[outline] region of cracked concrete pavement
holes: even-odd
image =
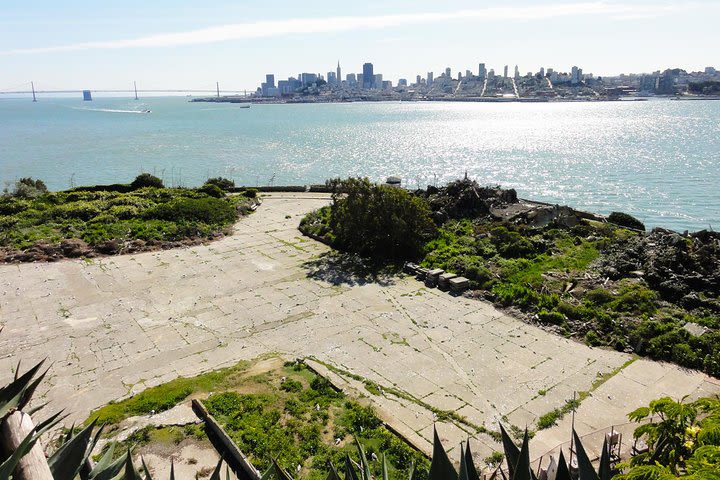
[[[190,376],[276,351],[289,358],[311,356],[324,363],[404,393],[403,399],[391,394],[371,395],[360,382],[346,376],[342,382],[369,396],[396,429],[427,450],[431,442],[434,415],[440,412],[438,429],[448,449],[472,435],[474,452],[481,458],[502,447],[489,436],[474,431],[479,425],[495,430],[500,419],[522,428],[532,427],[539,416],[563,405],[577,391],[589,391],[599,374],[621,370],[591,393],[577,412],[579,434],[627,422],[626,413],[656,397],[710,394],[720,392],[719,380],[671,365],[642,360],[621,368],[631,357],[621,353],[593,348],[556,336],[504,314],[489,304],[428,289],[412,278],[386,278],[374,283],[346,272],[324,245],[302,236],[296,228],[302,215],[329,202],[325,194],[267,194],[259,211],[237,223],[234,235],[203,246],[97,259],[0,266],[0,321],[5,327],[0,336],[0,380],[8,381],[19,358],[25,367],[47,356],[53,366],[35,401],[51,401],[51,409],[64,408],[73,414],[68,421],[84,419],[93,408],[180,376]],[[538,433],[531,445],[536,457],[568,438],[567,417],[558,426]],[[453,412],[467,420],[463,424],[442,413]]]

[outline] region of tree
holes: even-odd
[[[15,184],[11,195],[18,198],[36,198],[48,192],[48,190],[45,184],[42,180],[25,177],[18,180]]]
[[[135,178],[131,184],[132,189],[134,190],[147,187],[160,188],[165,188],[161,179],[148,173],[142,173]]]
[[[403,189],[371,183],[367,178],[351,178],[346,180],[334,180],[328,183],[333,193],[330,217],[330,229],[335,238],[335,245],[342,249],[369,257],[393,259],[408,259],[418,257],[422,252],[425,243],[435,236],[437,229],[431,218],[431,212],[426,202]]]
[[[234,181],[226,178],[220,177],[216,177],[214,178],[210,178],[206,180],[205,185],[214,185],[221,189],[221,190],[226,191],[230,189],[235,187]]]

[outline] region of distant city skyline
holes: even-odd
[[[79,0],[61,5],[44,0],[30,5],[6,5],[0,23],[0,91],[19,88],[33,80],[38,89],[129,88],[135,79],[141,89],[172,88],[213,89],[217,80],[223,89],[254,89],[267,72],[283,79],[308,70],[331,78],[339,59],[342,76],[361,73],[363,64],[369,63],[388,80],[413,79],[430,71],[440,74],[449,66],[453,72],[477,71],[479,61],[499,73],[508,64],[512,76],[516,64],[520,75],[545,67],[568,72],[574,64],[598,76],[614,76],[621,73],[649,73],[675,67],[697,72],[719,63],[712,46],[720,43],[720,34],[713,24],[720,14],[720,4],[706,0],[685,2],[679,0],[608,2],[547,1],[540,4],[514,0],[497,7],[494,2],[459,0],[449,7],[425,0],[366,1],[361,4],[336,4],[309,5],[281,0],[269,10],[266,3],[222,1],[200,7],[193,2],[161,0],[148,4],[135,0],[112,6]]]

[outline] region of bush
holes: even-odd
[[[302,385],[298,380],[289,379],[281,383],[280,389],[287,392],[298,392],[302,390]]]
[[[43,181],[38,179],[36,180],[29,177],[19,179],[15,184],[13,191],[11,195],[18,198],[36,198],[48,192],[47,188]]]
[[[590,330],[586,333],[585,338],[586,344],[590,346],[598,346],[602,344],[602,342],[600,338],[594,330]]]
[[[437,230],[430,216],[431,212],[426,201],[412,195],[403,189],[371,183],[368,179],[352,179],[332,182],[334,190],[330,216],[330,226],[339,248],[365,256],[397,260],[417,258],[421,255],[425,243],[436,236]]]
[[[645,225],[637,219],[630,215],[622,212],[612,212],[607,219],[609,222],[620,226],[637,230],[645,231]]]
[[[197,190],[211,197],[217,198],[221,198],[225,196],[224,192],[221,188],[216,185],[212,184],[206,184],[201,187]]]
[[[142,173],[135,178],[131,184],[131,188],[134,190],[147,187],[158,188],[165,188],[161,179],[148,173]]]
[[[224,199],[210,198],[177,198],[148,210],[144,216],[147,218],[172,221],[176,222],[191,221],[202,222],[211,225],[222,225],[229,224],[237,220],[238,216],[237,209],[229,202]]]
[[[224,191],[226,191],[235,187],[235,183],[231,180],[226,178],[220,177],[213,178],[209,178],[205,183],[205,185],[213,185]]]
[[[244,196],[248,198],[256,198],[258,193],[258,189],[254,188],[248,188],[241,194]]]
[[[565,322],[565,316],[557,311],[551,311],[543,310],[538,313],[538,317],[541,322],[546,324],[561,325]]]

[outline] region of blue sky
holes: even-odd
[[[128,88],[136,79],[140,88],[213,88],[217,80],[226,89],[255,89],[265,73],[275,73],[279,79],[305,71],[327,73],[339,59],[344,73],[361,71],[362,63],[370,60],[386,79],[409,78],[431,71],[440,72],[446,68],[476,71],[479,61],[500,72],[504,64],[519,65],[522,73],[544,66],[567,72],[573,64],[597,75],[652,71],[675,66],[695,71],[710,65],[720,67],[720,30],[716,26],[720,13],[718,0],[615,1],[511,0],[503,2],[457,0],[450,2],[418,0],[252,1],[91,1],[25,1],[3,0],[0,22],[0,91],[23,85],[33,79],[40,89]]]

